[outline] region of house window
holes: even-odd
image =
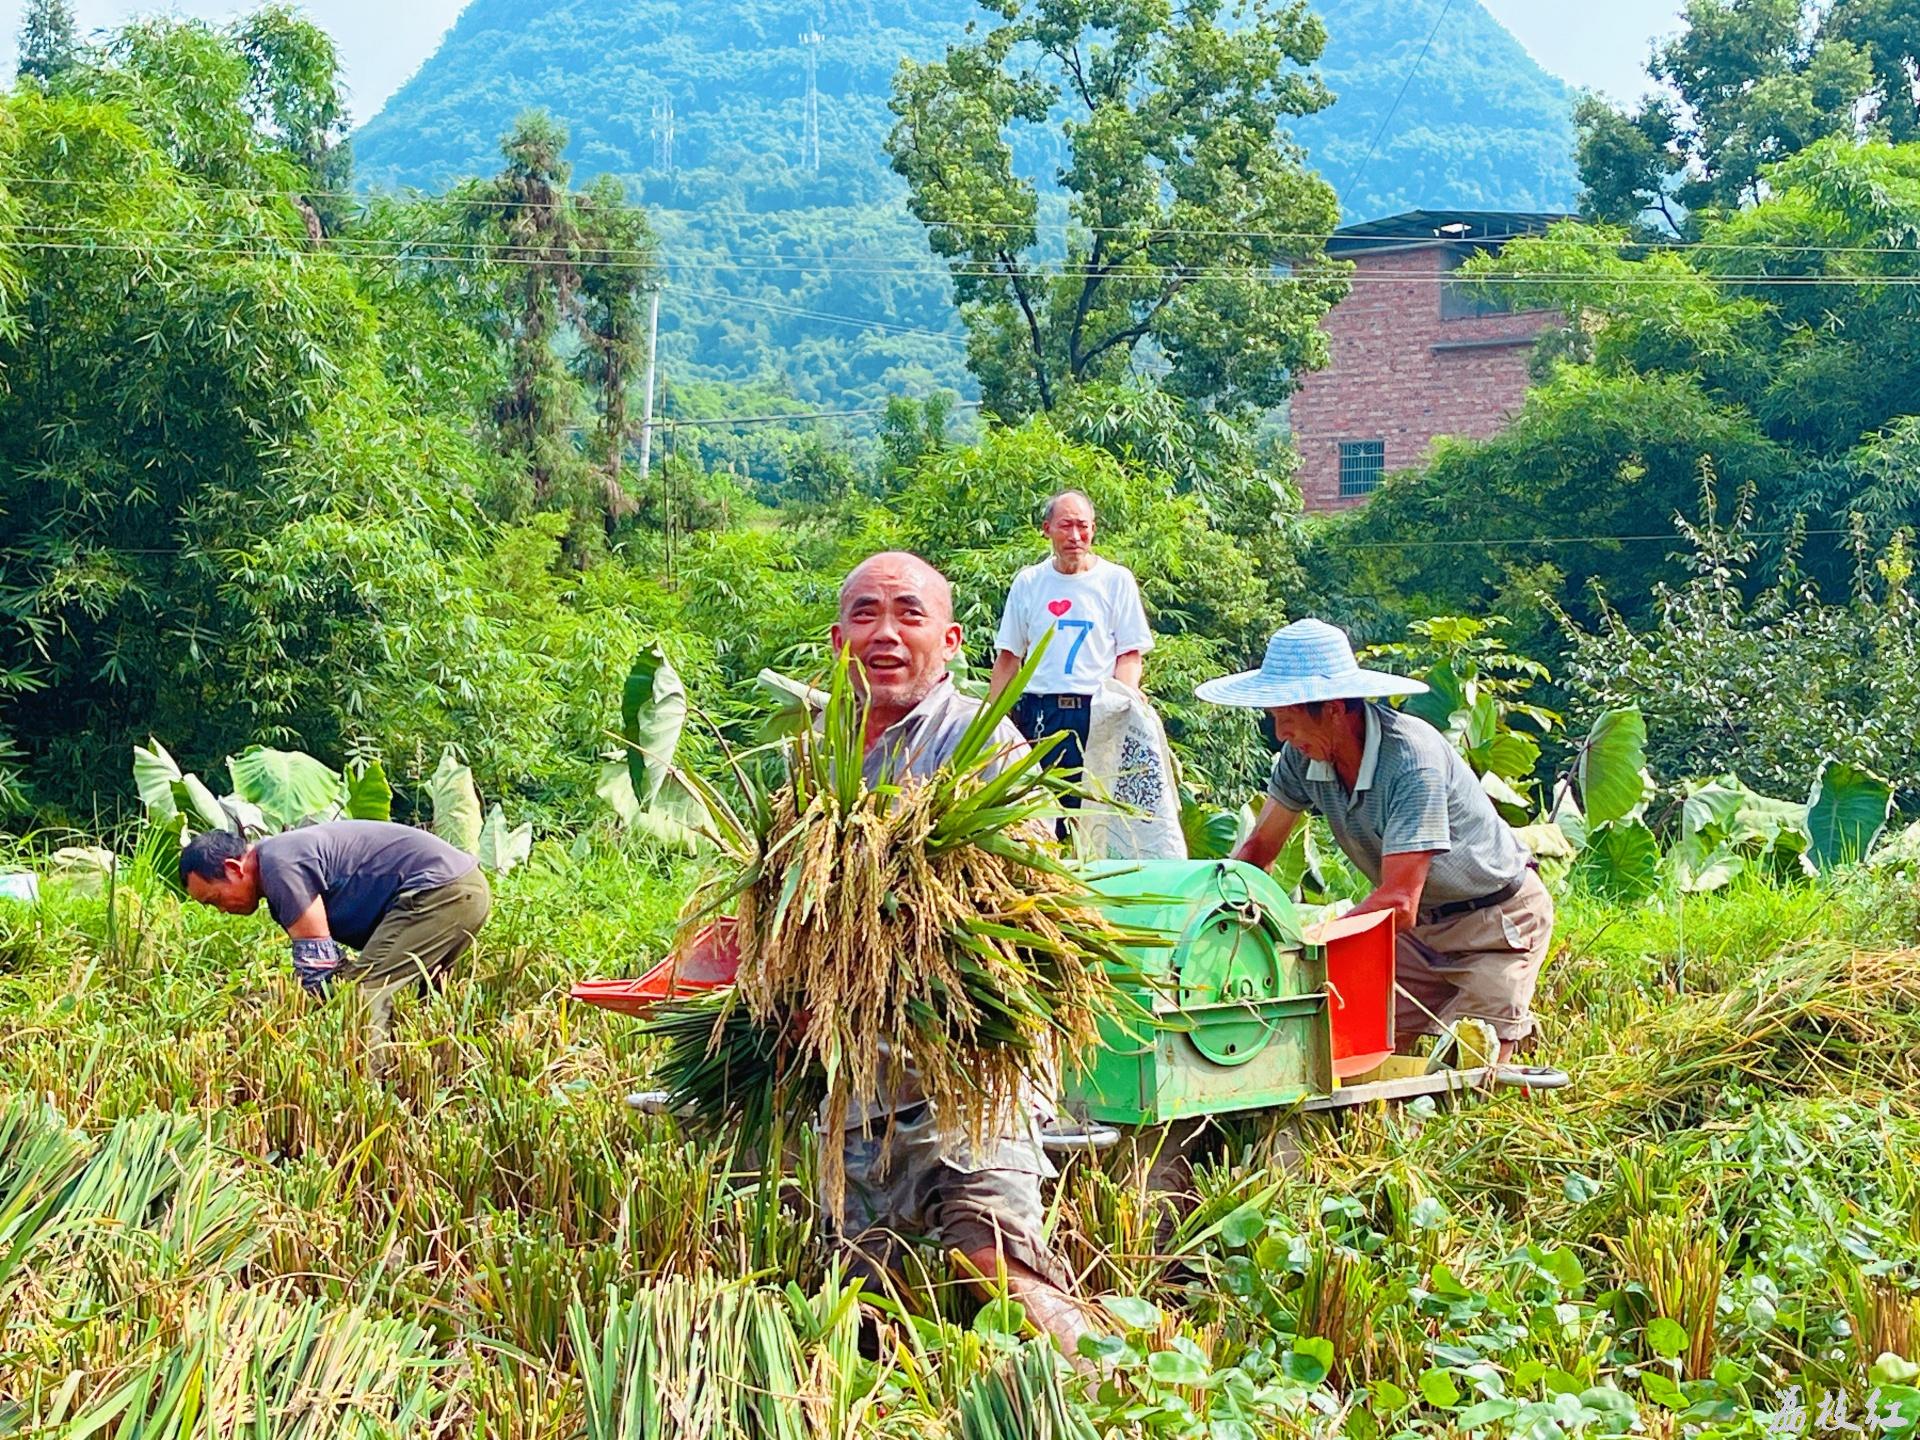
[[[1385,470],[1384,440],[1340,441],[1339,452],[1339,496],[1344,497],[1364,496],[1377,487]]]
[[[1503,297],[1491,297],[1474,291],[1469,284],[1449,279],[1441,284],[1441,320],[1463,320],[1513,312],[1515,307],[1511,300]],[[1443,267],[1449,272],[1459,269],[1468,255],[1456,250],[1448,252]]]

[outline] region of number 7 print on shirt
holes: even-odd
[[[1081,619],[1075,620],[1061,619],[1056,622],[1056,631],[1070,630],[1075,632],[1064,663],[1064,673],[1070,677],[1074,672],[1077,658],[1094,626],[1092,621]]]

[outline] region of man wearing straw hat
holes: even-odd
[[[1294,622],[1271,637],[1261,668],[1205,682],[1195,692],[1204,701],[1268,712],[1280,743],[1256,826],[1234,856],[1267,869],[1305,813],[1324,816],[1341,849],[1376,888],[1355,910],[1393,912],[1397,931],[1395,1040],[1450,1031],[1455,1021],[1474,1017],[1492,1025],[1503,1063],[1534,1027],[1530,1004],[1554,925],[1553,903],[1521,842],[1496,811],[1465,760],[1429,723],[1379,702],[1427,690],[1421,682],[1359,667],[1345,633],[1311,618]]]

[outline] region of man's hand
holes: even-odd
[[[291,940],[292,964],[304,990],[314,993],[325,993],[346,957],[338,942],[328,937],[298,937]]]

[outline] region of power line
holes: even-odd
[[[1446,0],[1425,42],[1409,67],[1394,100],[1376,131],[1365,155],[1340,196],[1340,203],[1343,209],[1353,189],[1365,171],[1417,73],[1451,8],[1452,0]]]
[[[1381,541],[1346,541],[1336,537],[1316,537],[1315,542],[1352,550],[1377,550],[1419,548],[1461,548],[1514,546],[1585,545],[1604,543],[1685,542],[1685,537],[1677,532],[1661,534],[1596,534],[1569,536],[1475,537]],[[1850,536],[1856,532],[1847,528],[1810,528],[1765,532],[1741,530],[1738,535],[1743,539],[1778,539],[1823,536]]]
[[[739,426],[852,418],[885,413],[890,407],[885,405],[840,410],[724,417],[656,418],[655,425],[664,428],[727,428]],[[970,410],[980,408],[984,401],[956,401],[949,406],[949,410]]]
[[[1865,275],[1687,272],[1663,275],[1586,272],[1523,273],[1516,271],[1406,273],[1263,270],[1255,267],[1219,268],[1154,266],[1105,277],[1111,286],[1134,280],[1219,280],[1293,286],[1318,284],[1444,286],[1481,282],[1488,285],[1551,287],[1583,283],[1630,287],[1685,285],[1838,288],[1920,285],[1920,272]],[[413,247],[385,250],[360,247],[350,241],[330,243],[319,249],[307,249],[292,241],[269,249],[270,236],[246,237],[245,243],[227,246],[164,243],[166,238],[158,232],[146,245],[126,240],[22,240],[19,248],[61,251],[95,251],[291,260],[335,258],[430,264],[588,269],[624,264],[616,259],[579,257],[552,258],[517,254],[444,253]],[[760,265],[723,261],[666,261],[668,266],[694,272],[803,273],[883,278],[889,275],[996,278],[1006,273],[1000,267],[902,264],[866,266],[804,261]],[[1023,269],[1024,275],[1067,279],[1094,273],[1094,267],[1043,264]],[[17,227],[30,234],[89,234],[85,227]]]
[[[716,291],[690,290],[683,287],[676,292],[724,304],[739,304],[794,316],[881,330],[891,333],[965,343],[966,336],[950,331],[943,331],[879,320],[870,320]]]
[[[1145,238],[1258,238],[1323,243],[1332,237],[1326,230],[1277,230],[1240,227],[1215,228],[1149,225],[1098,226],[1071,219],[1059,221],[1009,222],[969,221],[964,228],[973,229],[1141,235]],[[1655,252],[1732,251],[1795,254],[1881,254],[1920,255],[1920,247],[1893,245],[1834,245],[1782,242],[1684,241],[1646,237],[1629,237],[1615,240],[1587,239],[1566,242],[1609,248],[1626,248]],[[181,178],[179,185],[200,193],[237,195],[258,199],[346,199],[365,205],[389,197],[403,203],[448,203],[470,208],[552,208],[539,202],[448,195],[409,197],[364,194],[355,191],[289,190],[203,184]],[[1543,232],[1531,229],[1490,233],[1455,242],[1448,237],[1353,236],[1348,239],[1377,240],[1379,250],[1424,248],[1442,243],[1493,244],[1540,237]],[[39,176],[0,174],[0,184],[105,188],[130,186],[133,181],[94,177]],[[650,251],[615,252],[642,256]],[[447,239],[446,245],[464,244]]]

